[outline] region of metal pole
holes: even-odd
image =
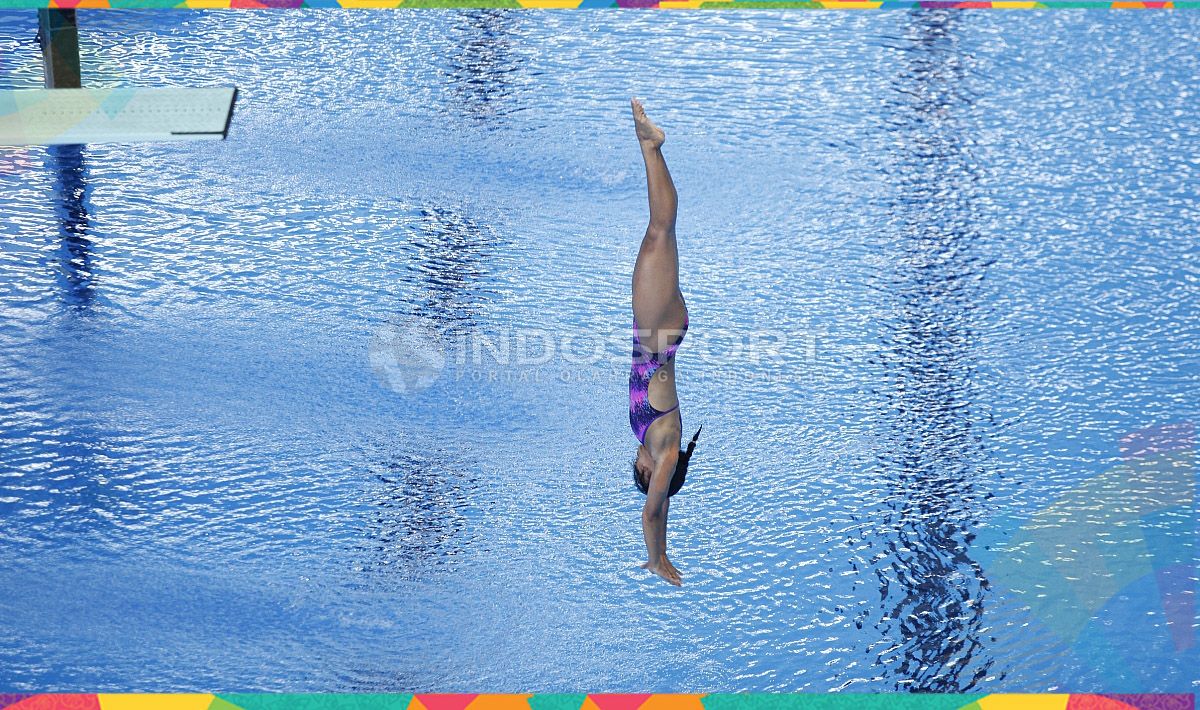
[[[46,88],[81,88],[81,78],[76,11],[72,9],[61,9],[43,8],[38,10],[39,30],[38,34],[43,56],[45,84]]]

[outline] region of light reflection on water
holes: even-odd
[[[1197,652],[1186,610],[1195,581],[1193,449],[1187,426],[1171,428],[1169,448],[1135,459],[1156,485],[1095,487],[1129,462],[1116,447],[1129,432],[1197,418],[1197,128],[1193,120],[1197,20],[1186,14],[821,13],[569,14],[484,11],[392,13],[177,13],[116,11],[84,17],[85,73],[92,83],[236,84],[244,90],[229,140],[221,144],[69,147],[2,155],[0,269],[0,558],[8,590],[0,604],[0,688],[399,691],[699,690],[1178,691],[1196,687]],[[668,132],[667,156],[680,188],[683,281],[695,323],[679,359],[683,408],[707,432],[684,495],[672,509],[671,548],[686,587],[673,591],[640,573],[639,497],[625,475],[633,450],[624,412],[629,276],[645,216],[643,178],[626,120],[628,94],[642,95]],[[441,335],[444,360],[397,352],[389,387],[368,352],[383,328],[408,323]],[[3,83],[34,87],[38,70],[25,13],[0,13]],[[1106,578],[1124,580],[1106,596],[1075,598],[1074,560],[1097,554],[1079,530],[1142,556],[1107,558]],[[521,348],[548,333],[549,357],[522,358]],[[1069,629],[1052,617],[1066,608],[1087,610]]]

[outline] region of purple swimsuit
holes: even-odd
[[[660,411],[651,406],[648,397],[648,391],[651,378],[660,367],[671,360],[682,341],[688,327],[688,319],[685,310],[685,323],[678,339],[661,353],[653,353],[641,344],[635,316],[633,327],[633,360],[629,379],[630,423],[633,432],[639,441],[644,444],[645,433],[654,421],[678,409],[678,405],[666,411]]]

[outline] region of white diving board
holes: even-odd
[[[120,88],[46,89],[0,91],[0,145],[42,145],[224,139],[227,134],[237,93],[237,88],[145,88],[124,87]]]

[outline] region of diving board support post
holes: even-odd
[[[44,69],[44,84],[47,89],[81,88],[81,76],[77,21],[75,9],[38,8],[39,40],[42,52]]]

